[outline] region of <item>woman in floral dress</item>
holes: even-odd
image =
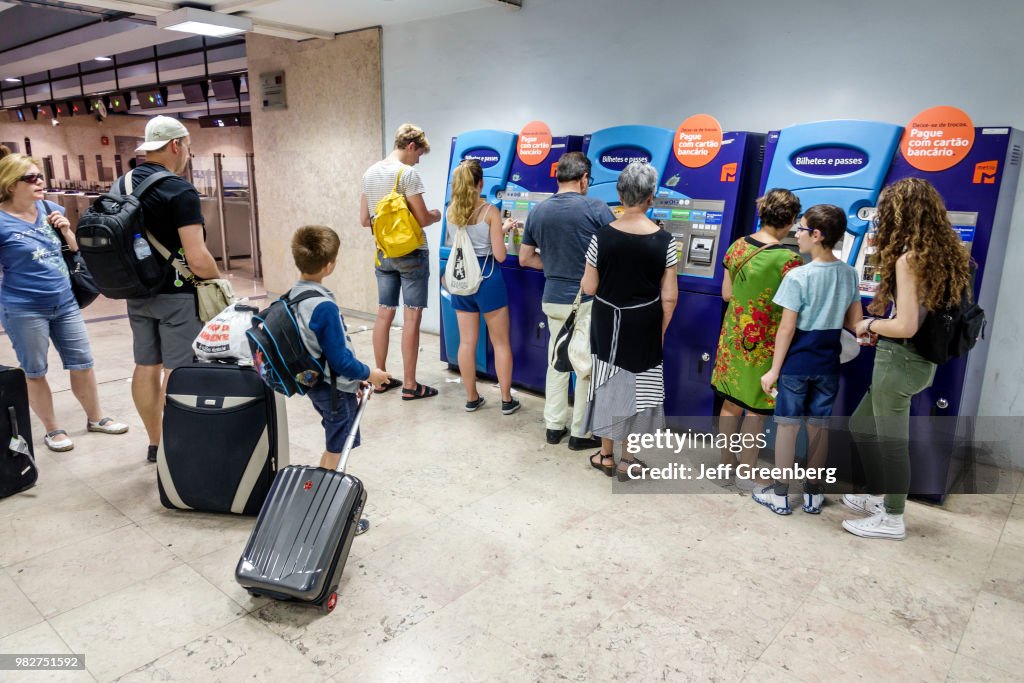
[[[765,417],[774,411],[774,398],[762,391],[759,378],[771,368],[776,334],[782,310],[771,301],[786,272],[803,264],[800,256],[780,243],[800,215],[800,200],[786,189],[772,189],[757,201],[757,208],[761,226],[754,234],[740,238],[730,246],[724,258],[725,272],[721,297],[730,304],[723,321],[711,383],[716,393],[723,401],[720,413],[720,431],[731,439],[733,434],[740,432],[756,436],[763,433]],[[759,449],[755,446],[741,451],[739,463],[749,466],[756,465]],[[737,487],[749,491],[760,482],[737,476]],[[722,463],[736,466],[736,457],[727,447],[722,449]]]

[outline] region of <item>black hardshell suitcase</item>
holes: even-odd
[[[325,613],[331,612],[337,604],[337,589],[366,500],[366,490],[359,479],[344,471],[371,390],[366,390],[346,441],[337,471],[307,466],[291,466],[281,470],[269,494],[236,569],[236,580],[254,596],[266,596],[281,600],[291,600],[315,604]]]
[[[33,454],[27,385],[25,374],[21,369],[0,365],[0,499],[9,496],[32,487],[37,482],[38,472]]]
[[[288,464],[288,442],[284,400],[266,386],[253,367],[224,363],[196,363],[174,369],[167,382],[161,441],[157,459],[158,485],[161,502],[167,508],[252,515],[258,514],[279,469]]]

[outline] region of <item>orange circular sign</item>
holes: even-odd
[[[552,146],[552,137],[550,129],[547,124],[541,121],[530,121],[520,132],[517,145],[517,155],[522,162],[530,166],[537,166],[546,159]]]
[[[901,153],[910,165],[919,170],[930,172],[942,171],[954,166],[966,157],[972,148],[975,137],[975,129],[969,116],[960,109],[949,106],[939,106],[925,110],[914,117],[905,129],[900,144]]]
[[[683,122],[676,131],[673,149],[676,159],[684,166],[690,168],[700,168],[711,162],[717,155],[720,150],[723,138],[721,124],[713,117],[706,114],[698,114],[690,117]]]

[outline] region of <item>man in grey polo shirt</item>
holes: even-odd
[[[542,297],[542,309],[547,317],[550,336],[545,392],[546,441],[551,444],[559,443],[570,427],[569,448],[575,450],[601,447],[600,439],[588,438],[583,431],[586,403],[591,379],[578,377],[574,391],[575,401],[570,420],[568,401],[569,374],[555,370],[550,364],[554,340],[571,312],[585,268],[585,255],[591,239],[599,227],[614,220],[614,216],[605,202],[585,196],[589,187],[591,165],[588,158],[580,152],[571,152],[562,156],[557,165],[558,192],[531,211],[526,225],[518,258],[521,265],[544,270],[545,285]],[[576,326],[588,339],[592,297],[583,297],[576,320]]]
[[[132,331],[135,366],[132,381],[132,396],[149,438],[147,460],[155,463],[161,432],[163,405],[163,386],[170,371],[193,361],[192,343],[202,326],[198,316],[195,286],[181,278],[175,269],[170,269],[161,291],[149,299],[132,299],[127,302],[129,319]],[[206,247],[204,224],[198,191],[182,177],[171,177],[157,182],[147,190],[141,200],[145,225],[157,240],[199,279],[220,278],[216,262]],[[156,116],[147,123],[144,143],[135,150],[146,154],[146,161],[130,171],[132,187],[137,187],[151,174],[160,171],[183,173],[191,157],[189,132],[179,120],[165,116]],[[118,190],[125,191],[124,179],[120,179]]]

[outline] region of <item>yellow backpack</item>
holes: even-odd
[[[373,232],[379,254],[386,258],[395,258],[409,254],[423,244],[423,231],[410,210],[404,195],[398,192],[399,182],[404,169],[400,169],[396,178],[394,188],[376,204],[373,222]]]

